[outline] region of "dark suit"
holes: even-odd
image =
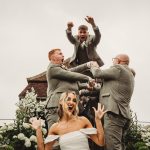
[[[102,60],[99,56],[96,51],[96,48],[98,44],[100,41],[101,35],[99,30],[97,26],[96,28],[93,29],[95,34],[96,35],[90,35],[88,36],[86,41],[85,44],[85,49],[87,54],[88,60],[89,61],[98,61],[96,62],[100,65],[98,66],[103,66],[103,64],[104,64]],[[75,36],[73,36],[71,31],[66,30],[67,37],[69,41],[73,44],[74,44],[74,51],[73,55],[70,59],[70,63],[72,66],[76,66],[78,65],[76,61],[77,61],[77,54],[79,49],[80,43],[80,42],[77,35]]]
[[[48,126],[50,127],[51,125],[57,121],[58,117],[57,112],[57,107],[58,109],[60,95],[64,92],[70,90],[74,91],[78,93],[79,91],[80,85],[83,85],[76,82],[79,81],[85,82],[89,81],[89,77],[85,75],[79,73],[77,72],[81,72],[86,69],[87,69],[87,64],[84,64],[74,68],[72,68],[69,70],[68,70],[60,65],[50,63],[47,69],[47,71],[46,75],[48,84],[47,93],[47,97],[46,114],[46,118],[48,122]]]
[[[108,111],[105,115],[104,118],[104,127],[106,142],[106,149],[109,150],[122,150],[122,144],[121,146],[123,131],[125,125],[130,118],[130,106],[129,106],[134,87],[134,77],[130,69],[127,65],[123,65],[117,64],[105,70],[101,70],[97,68],[92,68],[91,70],[93,74],[94,77],[103,79],[103,83],[100,94],[100,100],[101,104],[103,104]]]

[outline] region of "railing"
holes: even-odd
[[[143,123],[150,124],[150,122],[148,121],[138,121],[139,123]]]

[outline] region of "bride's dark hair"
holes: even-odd
[[[71,93],[75,95],[77,100],[77,103],[76,108],[73,113],[73,115],[77,116],[79,112],[78,103],[78,98],[76,97],[78,97],[74,91],[68,91],[63,93],[62,93],[60,97],[60,102],[63,101],[65,101],[69,94]],[[64,112],[61,104],[59,102],[58,111],[59,121],[62,117]]]

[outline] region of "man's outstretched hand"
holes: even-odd
[[[107,111],[108,110],[104,110],[104,105],[101,105],[101,103],[98,103],[98,107],[97,110],[93,107],[95,114],[95,119],[102,119],[102,118]]]
[[[85,20],[89,23],[94,27],[96,26],[94,21],[93,17],[90,16],[86,16]]]
[[[71,30],[74,25],[73,22],[68,22],[67,24],[68,30]]]

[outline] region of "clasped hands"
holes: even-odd
[[[90,69],[94,67],[97,67],[98,69],[99,66],[97,62],[95,61],[91,61],[87,62],[87,67]]]
[[[93,80],[91,77],[89,77],[89,81],[87,87],[88,90],[93,90],[93,89],[96,83],[94,78]],[[90,69],[94,67],[97,67],[98,69],[99,66],[97,62],[95,61],[89,61],[91,62],[87,62],[87,67]]]

